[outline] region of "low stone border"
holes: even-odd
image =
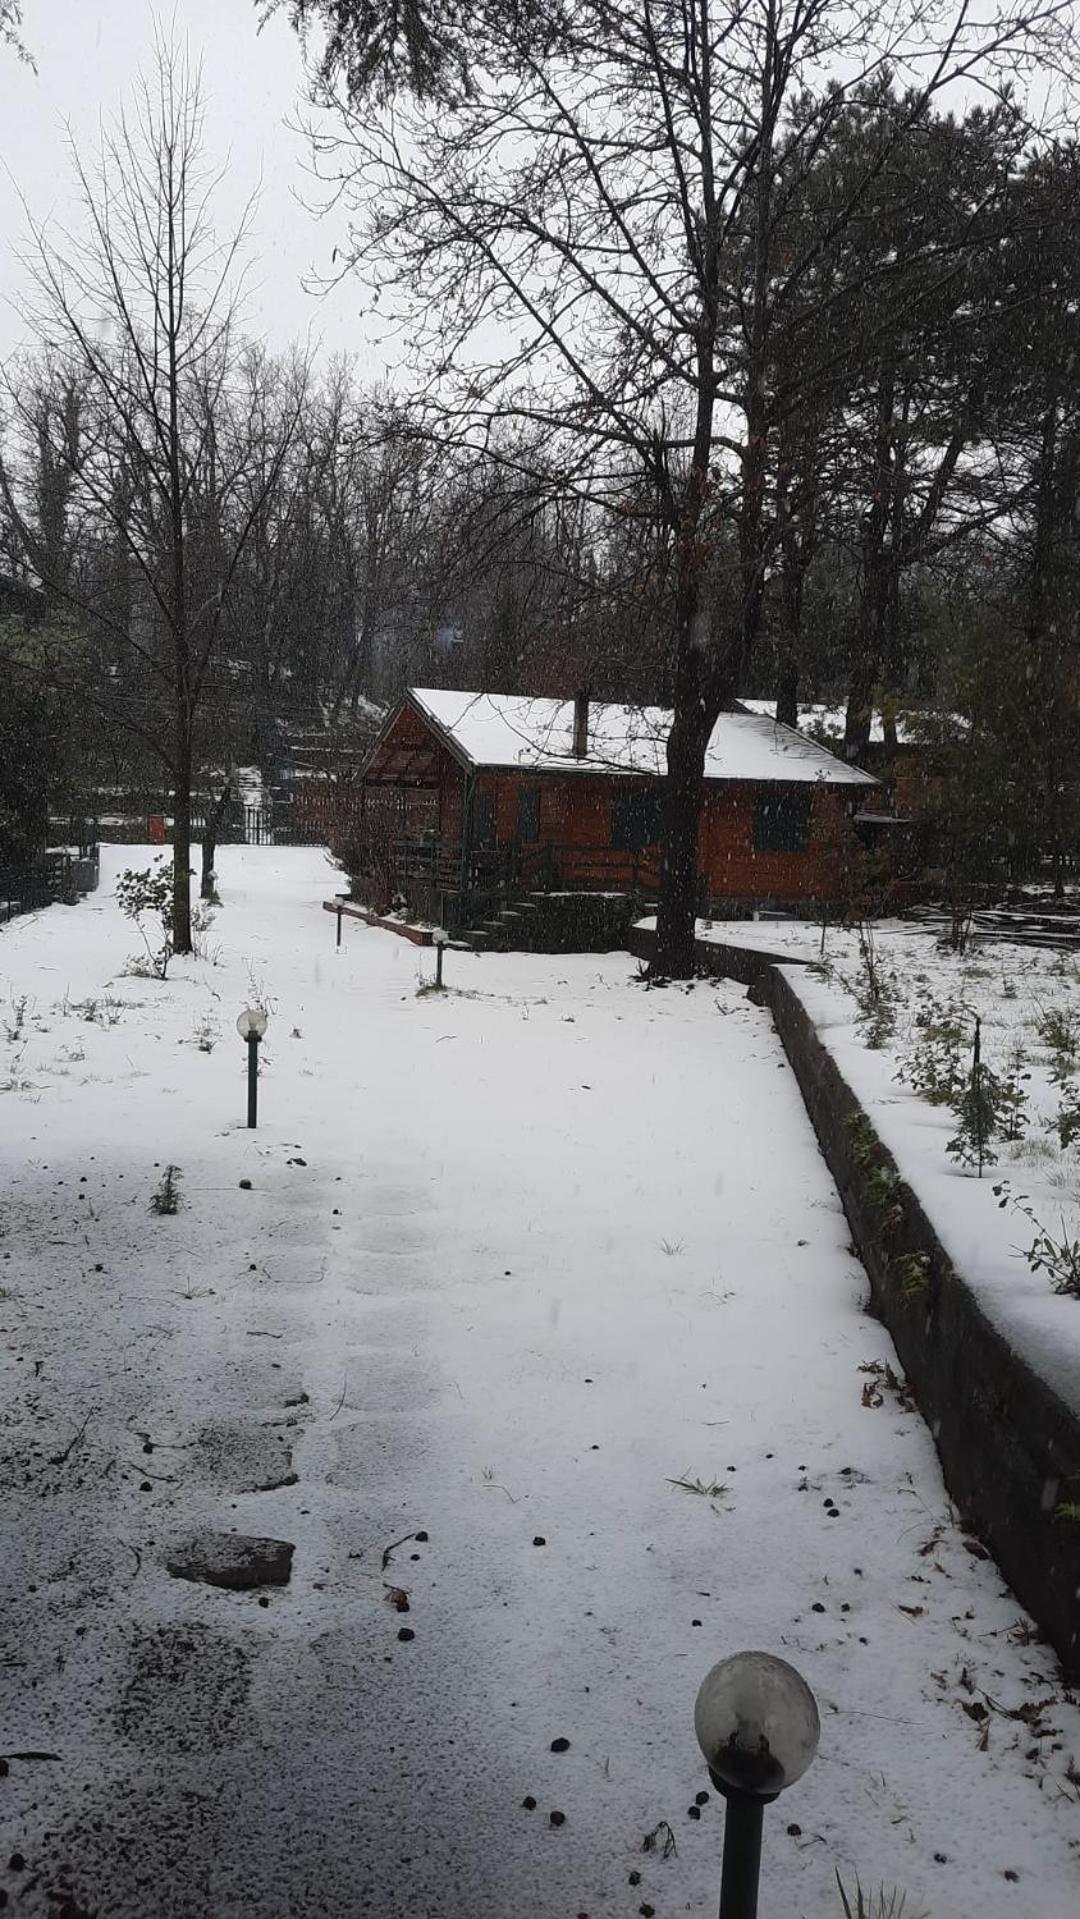
[[[805,961],[760,949],[698,940],[695,945],[700,973],[711,977],[733,979],[752,988],[760,986],[772,968],[783,964],[804,965]],[[655,943],[655,932],[644,927],[634,926],[631,930],[628,942],[629,951],[636,957],[645,961],[652,960]]]
[[[749,984],[751,998],[769,1007],[845,1209],[854,1242],[870,1278],[873,1309],[886,1325],[938,1452],[946,1484],[966,1524],[987,1545],[1008,1583],[1054,1647],[1068,1676],[1080,1679],[1080,1525],[1054,1519],[1057,1505],[1080,1497],[1080,1411],[1063,1401],[989,1322],[965,1278],[953,1266],[915,1192],[902,1177],[865,1110],[847,1082],[782,968],[794,963],[781,956],[698,942],[704,970]],[[654,935],[635,928],[633,952],[647,959]]]
[[[340,911],[341,917],[356,919],[371,927],[388,930],[420,946],[431,946],[433,942],[431,930],[406,923],[399,920],[380,916],[354,903],[340,902],[336,900],[323,901],[323,910],[336,916]]]

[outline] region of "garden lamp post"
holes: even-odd
[[[695,1705],[695,1730],[714,1785],[727,1802],[719,1919],[757,1919],[763,1808],[806,1772],[816,1753],[821,1727],[815,1699],[804,1679],[789,1663],[768,1653],[753,1651],[736,1654],[715,1665],[702,1682]]]
[[[267,1029],[268,1015],[264,1008],[248,1006],[239,1016],[236,1023],[239,1034],[248,1044],[248,1081],[247,1128],[255,1128],[257,1123],[258,1051],[259,1045]]]
[[[443,926],[433,928],[432,939],[436,952],[436,962],[435,987],[440,990],[443,985],[443,958],[445,949],[449,941],[449,933]]]

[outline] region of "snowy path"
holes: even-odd
[[[348,926],[341,954],[317,902],[333,883],[315,853],[238,849],[224,854],[218,964],[194,964],[164,985],[118,975],[134,940],[107,896],[112,857],[97,900],[0,931],[0,1136],[1,1517],[5,1597],[0,1654],[0,1751],[11,1756],[0,1784],[0,1883],[18,1912],[76,1919],[340,1919],[367,1911],[391,1919],[595,1919],[714,1910],[722,1821],[714,1798],[696,1823],[686,1813],[704,1782],[690,1727],[695,1687],[712,1660],[748,1644],[786,1653],[816,1689],[824,1723],[818,1764],[767,1821],[764,1912],[792,1919],[837,1919],[834,1873],[908,1887],[912,1919],[1070,1919],[1080,1907],[1080,1714],[990,1566],[953,1527],[926,1429],[865,1367],[894,1359],[887,1336],[861,1312],[866,1283],[769,1018],[731,987],[644,993],[625,957],[448,956],[448,978],[476,996],[416,997],[429,957],[391,936]],[[292,1585],[261,1597],[176,1581],[161,1566],[174,1540],[201,1525],[294,1540]],[[257,1135],[243,1127],[243,1050],[232,1027],[252,974],[275,1002]],[[147,1203],[167,1161],[182,1167],[182,1211],[157,1219]],[[677,1852],[641,1851],[659,1820],[671,1821]],[[408,1590],[407,1615],[387,1603],[388,1581]],[[206,1020],[221,1036],[209,1053],[193,1037]],[[707,1497],[671,1484],[681,1475],[717,1488]]]

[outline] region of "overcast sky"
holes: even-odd
[[[261,177],[262,187],[253,240],[252,293],[247,310],[248,329],[276,349],[311,329],[327,350],[356,352],[365,377],[377,378],[384,368],[373,330],[364,323],[364,289],[354,281],[320,300],[305,292],[302,280],[314,270],[325,269],[342,227],[316,221],[296,196],[314,193],[314,183],[305,180],[306,142],[286,124],[296,113],[302,82],[300,47],[283,17],[274,18],[259,34],[255,0],[176,0],[175,6],[153,5],[150,0],[24,0],[24,39],[37,64],[37,75],[0,46],[0,359],[26,336],[13,304],[22,276],[17,256],[26,226],[17,188],[37,217],[70,215],[66,194],[70,174],[65,121],[89,154],[96,138],[99,118],[110,114],[139,70],[151,63],[155,20],[171,21],[203,63],[209,154],[230,167],[217,226],[225,231]]]

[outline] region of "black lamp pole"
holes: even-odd
[[[757,1919],[764,1807],[804,1773],[816,1754],[820,1732],[819,1710],[805,1679],[787,1662],[767,1652],[748,1651],[730,1656],[713,1667],[702,1682],[695,1705],[695,1728],[713,1785],[726,1804],[719,1919]]]
[[[258,1052],[260,1037],[257,1032],[250,1032],[247,1036],[248,1057],[247,1118],[247,1128],[257,1127]]]
[[[711,1773],[713,1784],[725,1799],[726,1809],[719,1919],[757,1919],[764,1805],[771,1802],[759,1796],[738,1792]]]

